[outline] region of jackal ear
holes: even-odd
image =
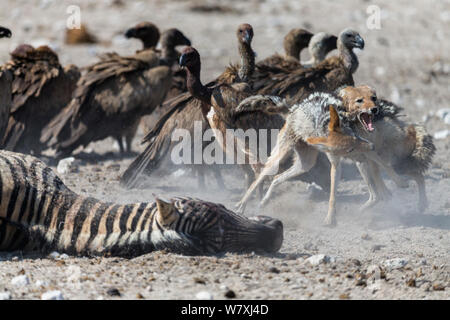
[[[330,118],[329,127],[328,125],[329,132],[333,132],[340,131],[340,121],[339,116],[334,106],[333,105],[329,105]]]
[[[173,203],[167,202],[164,201],[158,198],[156,198],[156,203],[158,212],[156,214],[156,218],[160,225],[163,226],[167,226],[176,221],[178,217],[178,213]]]

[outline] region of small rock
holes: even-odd
[[[346,300],[350,299],[350,295],[348,293],[344,293],[339,295],[339,299]]]
[[[415,278],[411,278],[406,281],[407,286],[412,287],[416,287],[416,282]]]
[[[206,282],[203,278],[195,277],[193,279],[194,283],[201,284],[205,285],[206,283]]]
[[[305,260],[308,262],[313,266],[315,266],[326,263],[335,262],[335,258],[322,254],[318,254],[312,256]]]
[[[443,291],[445,290],[445,286],[439,283],[436,283],[432,285],[433,290],[438,291]]]
[[[4,292],[0,292],[0,301],[3,300],[11,300],[11,296],[10,292],[6,291]]]
[[[68,255],[64,253],[60,255],[59,258],[60,259],[64,260],[69,258],[69,255]]]
[[[110,296],[119,296],[120,298],[121,294],[120,291],[116,288],[111,288],[107,290],[107,294]]]
[[[271,267],[269,270],[269,272],[279,274],[280,272],[280,270],[275,267]]]
[[[59,253],[55,251],[54,251],[49,254],[49,258],[54,259],[58,259],[60,257],[60,253]]]
[[[443,130],[435,132],[433,136],[435,138],[433,139],[439,140],[447,138],[450,134],[450,130],[446,129],[447,130]]]
[[[374,252],[380,250],[382,248],[386,246],[382,245],[373,245],[371,248],[372,252]]]
[[[49,291],[42,294],[41,296],[41,300],[64,300],[64,298],[61,292],[62,291],[56,290],[52,290],[54,291]]]
[[[235,292],[232,290],[227,290],[224,295],[227,298],[235,298],[236,296]]]
[[[361,236],[361,239],[366,240],[371,240],[372,239],[369,234],[365,233]]]
[[[29,284],[29,278],[25,275],[15,276],[11,281],[11,284],[17,286],[25,286]]]
[[[57,167],[57,172],[60,174],[66,174],[70,172],[75,172],[77,171],[77,167],[75,164],[75,158],[73,157],[67,157],[69,158],[65,158],[59,161]]]
[[[36,288],[37,287],[46,286],[49,284],[46,282],[41,280],[37,280],[35,283]]]
[[[384,267],[389,270],[399,269],[404,267],[408,262],[408,260],[401,258],[396,258],[392,259],[386,260],[383,262]]]
[[[201,300],[213,300],[213,295],[207,291],[201,291],[196,294],[196,299]]]

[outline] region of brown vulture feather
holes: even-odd
[[[145,172],[148,176],[156,169],[167,163],[169,155],[177,143],[171,141],[171,137],[175,129],[186,129],[194,138],[194,123],[201,123],[202,131],[202,137],[206,130],[210,128],[206,116],[209,110],[209,106],[204,104],[201,99],[194,95],[190,92],[186,92],[166,102],[164,106],[167,111],[143,140],[143,143],[147,142],[148,144],[146,148],[130,165],[123,174],[121,178],[121,184],[128,188],[136,187],[139,177]],[[207,84],[205,88],[211,89],[224,83],[232,84],[232,83],[245,80],[249,70],[254,69],[254,61],[249,61],[248,56],[250,45],[246,43],[253,37],[253,30],[249,24],[244,24],[239,26],[237,33],[239,44],[239,49],[243,62],[243,66],[235,65],[231,65],[214,81]],[[203,171],[206,166],[202,164],[193,167],[199,170],[200,186],[203,187],[204,180]],[[220,186],[223,187],[223,183],[216,166],[211,166]],[[186,85],[189,87],[189,78]],[[207,146],[204,142],[203,146]]]
[[[80,79],[71,101],[63,111],[53,119],[42,135],[42,141],[49,141],[49,145],[56,148],[58,157],[70,155],[78,146],[86,146],[91,142],[101,140],[111,136],[119,141],[141,116],[152,112],[155,107],[163,101],[171,82],[171,69],[166,66],[159,66],[159,56],[152,50],[143,50],[130,57],[122,57],[118,55],[111,54],[109,59],[103,60],[87,68],[87,72]]]
[[[13,74],[12,91],[12,106],[7,130],[3,139],[3,147],[8,150],[25,153],[40,154],[47,146],[40,142],[39,138],[43,129],[50,121],[52,117],[65,107],[70,100],[73,91],[80,76],[78,68],[72,65],[63,68],[58,61],[58,56],[47,45],[36,48],[25,44],[16,48],[11,54],[12,59],[2,67]]]
[[[310,68],[291,71],[283,71],[279,69],[273,71],[268,68],[257,73],[257,78],[254,83],[254,90],[260,94],[280,96],[286,98],[294,103],[301,100],[311,93],[317,91],[331,92],[344,85],[353,85],[354,83],[352,74],[355,72],[358,66],[358,60],[352,49],[357,48],[363,49],[364,42],[360,35],[355,31],[347,29],[340,33],[337,41],[338,55],[326,59],[314,67]]]
[[[0,139],[3,139],[8,124],[10,112],[12,104],[12,94],[11,90],[12,82],[12,76],[11,72],[3,68],[0,71]],[[0,25],[0,38],[11,37],[12,33],[8,28],[2,27]]]

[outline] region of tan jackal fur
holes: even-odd
[[[397,115],[401,108],[388,101],[377,98],[376,91],[368,86],[353,87],[349,86],[338,90],[338,96],[342,98],[346,116],[353,123],[352,127],[358,135],[374,143],[375,150],[386,166],[391,167],[397,173],[411,178],[417,182],[419,194],[418,207],[421,212],[427,207],[427,199],[425,189],[424,172],[428,169],[436,149],[431,136],[427,134],[424,127],[418,124],[411,124],[400,120]],[[370,198],[362,208],[367,208],[374,205],[380,200],[390,197],[390,193],[380,176],[378,165],[367,156],[363,159],[356,157],[358,169],[369,187]],[[408,185],[400,181],[400,186]]]
[[[359,137],[353,133],[348,124],[340,120],[336,108],[341,107],[342,103],[338,98],[331,94],[318,92],[311,95],[299,104],[292,107],[284,125],[277,138],[277,143],[257,180],[251,185],[242,199],[237,205],[240,212],[245,209],[245,205],[251,194],[259,184],[263,182],[266,177],[276,169],[280,163],[289,158],[294,158],[292,166],[288,169],[275,176],[266,194],[260,204],[265,204],[269,198],[275,186],[291,178],[309,171],[315,164],[319,151],[325,152],[331,163],[331,179],[329,208],[326,223],[330,224],[334,223],[335,207],[335,195],[339,174],[339,165],[341,157],[345,157],[361,153],[374,153],[372,143]]]

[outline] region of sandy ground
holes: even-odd
[[[274,200],[264,210],[258,210],[254,201],[248,208],[247,215],[264,214],[282,219],[285,227],[285,240],[279,253],[271,256],[226,254],[218,257],[186,257],[164,252],[155,252],[132,259],[110,258],[89,259],[54,255],[47,257],[17,253],[0,253],[0,297],[18,299],[40,299],[43,293],[57,289],[65,299],[190,299],[198,297],[220,299],[236,298],[245,299],[449,299],[450,281],[450,150],[450,137],[435,140],[437,153],[426,178],[430,206],[424,214],[416,213],[416,186],[399,190],[388,180],[394,199],[364,213],[357,209],[368,198],[367,189],[351,164],[347,165],[339,191],[337,228],[322,227],[328,200],[312,201],[304,183],[291,181],[279,189]],[[19,43],[26,42],[36,45],[50,43],[57,51],[63,64],[72,63],[82,66],[96,61],[95,54],[114,50],[121,54],[129,54],[140,47],[137,41],[126,40],[121,35],[126,28],[144,20],[154,21],[161,28],[178,27],[189,37],[202,56],[202,75],[205,82],[217,76],[229,62],[238,61],[234,33],[236,26],[243,22],[251,23],[255,29],[254,47],[259,59],[281,50],[283,36],[292,27],[305,27],[314,32],[327,31],[336,34],[346,26],[358,29],[366,42],[365,50],[358,53],[361,65],[355,75],[355,83],[374,85],[379,95],[402,105],[410,121],[424,122],[430,134],[450,129],[441,116],[450,98],[450,1],[444,1],[338,1],[226,1],[226,12],[195,12],[190,9],[201,1],[127,1],[120,7],[113,1],[2,1],[1,24],[13,29],[13,38],[0,41],[0,61],[7,61],[9,52]],[[84,152],[78,154],[78,170],[61,176],[68,186],[79,193],[117,202],[152,201],[155,194],[165,196],[188,195],[223,203],[231,209],[243,191],[241,172],[230,170],[225,171],[227,190],[219,190],[213,180],[208,181],[208,190],[196,190],[196,180],[189,176],[178,177],[166,175],[155,177],[146,189],[122,190],[118,184],[118,177],[134,158],[119,156],[117,145],[110,139],[90,145]],[[67,7],[73,4],[81,6],[82,21],[101,40],[101,44],[71,47],[63,44]],[[381,9],[381,30],[368,30],[366,8],[377,4]],[[307,258],[325,254],[325,261],[314,266]],[[139,143],[140,134],[134,142],[135,152],[144,148]]]

